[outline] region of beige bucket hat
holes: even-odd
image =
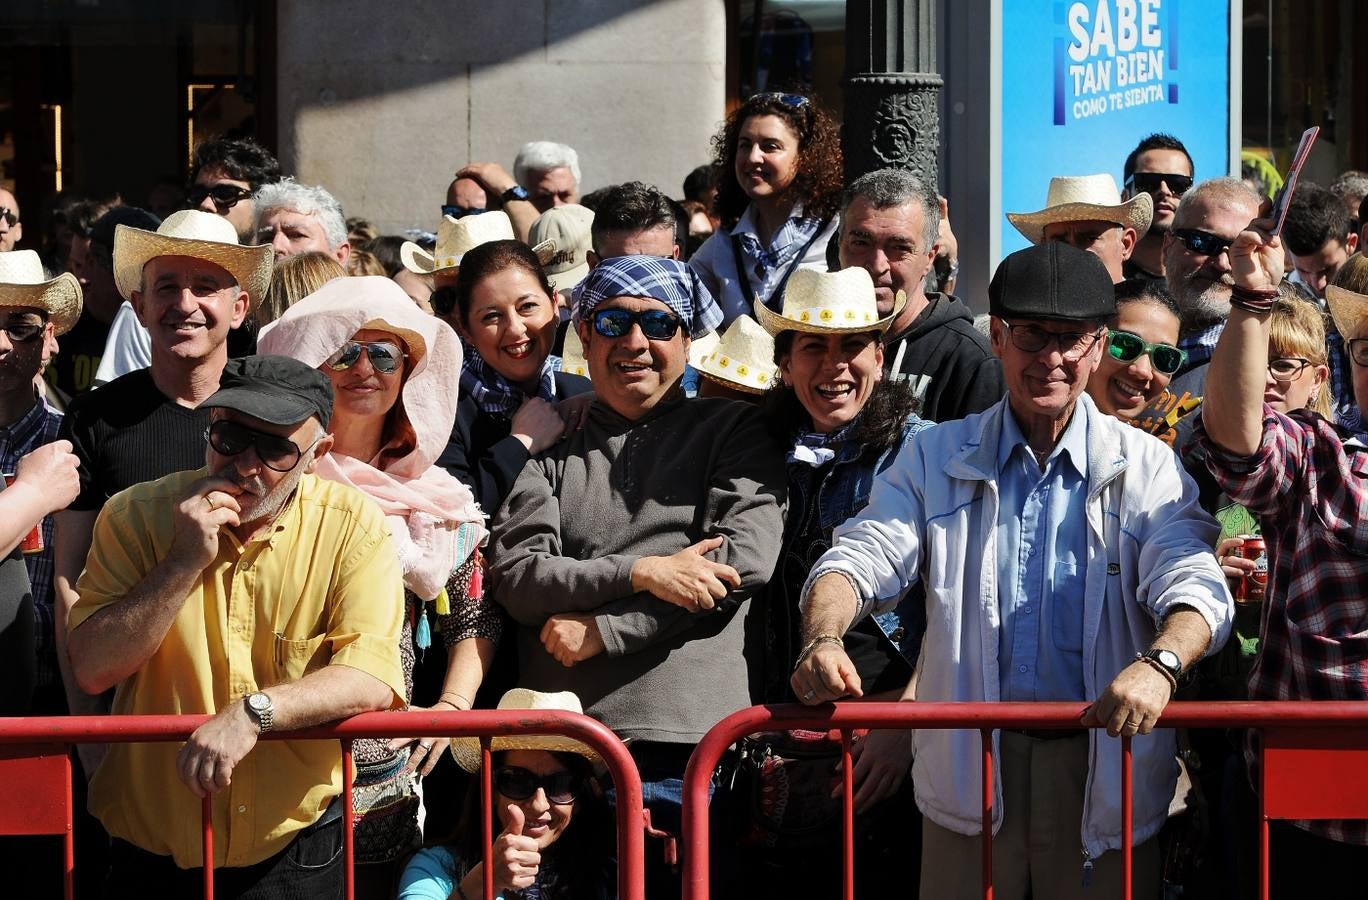
[[[1326,287],[1325,299],[1336,328],[1346,342],[1359,336],[1359,331],[1368,315],[1368,295],[1360,294],[1332,284]]]
[[[427,274],[458,267],[464,255],[476,247],[496,240],[510,240],[515,238],[511,221],[505,212],[495,210],[458,219],[445,215],[439,226],[434,251],[430,253],[415,243],[407,241],[400,246],[401,263],[410,271],[420,274]]]
[[[123,297],[131,301],[132,292],[140,289],[144,267],[148,261],[161,256],[187,256],[212,262],[229,272],[248,295],[253,307],[262,300],[269,285],[273,262],[273,249],[269,246],[246,246],[239,244],[235,227],[221,216],[195,209],[177,211],[166,218],[155,232],[124,225],[116,226],[113,249],[113,261],[116,286]]]
[[[596,765],[601,764],[601,757],[585,743],[559,735],[516,734],[492,737],[490,744],[491,752],[525,749],[577,753]],[[583,714],[581,702],[575,693],[566,691],[548,693],[519,688],[505,692],[496,709],[534,712],[557,711]],[[464,771],[474,773],[480,771],[481,757],[480,739],[475,737],[452,738],[450,745],[452,756]]]
[[[759,394],[770,388],[778,376],[778,369],[773,362],[774,350],[774,338],[750,316],[740,315],[730,324],[712,351],[694,364],[700,373],[729,387],[751,394]]]
[[[583,346],[573,323],[566,329],[562,352],[562,366],[561,371],[587,378],[590,377]]]
[[[531,226],[528,240],[543,261],[543,268],[554,291],[568,291],[585,279],[590,269],[586,255],[592,246],[591,230],[594,217],[593,211],[578,204],[568,204],[548,210],[538,217]]]
[[[1058,222],[1095,221],[1112,222],[1135,229],[1139,238],[1149,230],[1153,215],[1153,201],[1149,194],[1142,192],[1126,202],[1121,201],[1119,189],[1111,175],[1103,173],[1083,176],[1054,177],[1050,180],[1045,208],[1034,213],[1007,213],[1008,221],[1034,245],[1041,242],[1045,225]]]
[[[757,298],[753,305],[758,321],[771,336],[787,330],[813,333],[858,333],[872,331],[885,332],[906,304],[906,292],[899,291],[895,298],[894,307],[888,316],[880,318],[877,309],[876,291],[871,276],[863,267],[854,266],[834,272],[821,272],[809,269],[800,269],[793,274],[785,292],[781,312],[774,313]]]
[[[43,309],[54,328],[54,333],[59,336],[70,330],[80,317],[82,306],[82,293],[79,282],[74,275],[67,273],[48,280],[39,256],[34,250],[15,250],[0,253],[0,307]]]

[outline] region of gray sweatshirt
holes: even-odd
[[[750,599],[771,577],[781,545],[786,477],[784,457],[754,406],[721,399],[669,400],[634,423],[595,401],[584,428],[525,466],[493,523],[492,595],[517,622],[522,687],[546,691],[571,690],[578,695],[586,711],[628,739],[693,744],[722,717],[750,704],[744,644],[744,618]],[[710,558],[734,566],[743,580],[713,611],[694,613],[631,588],[631,567],[641,556],[667,556],[715,534],[727,540]],[[606,652],[567,669],[545,651],[538,634],[547,617],[559,613],[594,614]]]

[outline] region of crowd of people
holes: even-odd
[[[1309,700],[1368,698],[1367,571],[1368,262],[1355,250],[1368,218],[1368,175],[1349,172],[1328,189],[1302,184],[1280,235],[1271,231],[1268,185],[1198,171],[1177,137],[1145,135],[1114,176],[1068,170],[1041,180],[1042,209],[1007,215],[1030,245],[1002,259],[984,297],[957,297],[958,249],[944,196],[905,170],[884,168],[844,183],[837,126],[808,96],[761,93],[731,112],[678,198],[638,181],[582,193],[576,151],[546,140],[525,144],[514,163],[470,162],[432,202],[432,234],[380,235],[323,187],[298,182],[252,139],[220,136],[197,146],[183,198],[135,205],[118,196],[65,198],[27,236],[14,195],[0,189],[0,634],[6,715],[207,714],[186,743],[82,745],[75,758],[80,897],[197,895],[203,880],[201,798],[211,798],[216,892],[243,899],[342,895],[342,761],[335,742],[258,738],[382,709],[572,711],[595,716],[629,744],[653,828],[679,835],[684,771],[695,743],[724,716],[755,703],[855,701],[1071,701],[1083,711],[1075,728],[994,732],[993,879],[1000,897],[1120,897],[1122,876],[1121,735],[1134,738],[1134,896],[1248,897],[1257,872],[1256,738],[1244,733],[1154,728],[1173,698]],[[476,900],[490,875],[498,898],[614,897],[614,791],[594,750],[564,737],[495,737],[492,821],[479,806],[479,741],[425,738],[357,741],[354,792],[357,896]],[[853,744],[857,895],[979,896],[982,771],[976,730],[862,731]],[[713,774],[714,896],[833,896],[840,888],[839,746],[818,732],[778,731],[747,737]],[[1275,822],[1274,897],[1355,895],[1368,845],[1363,822]],[[55,896],[60,868],[49,840],[0,839],[23,896]],[[678,865],[648,841],[647,896],[680,896]]]

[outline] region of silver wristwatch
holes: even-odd
[[[244,696],[244,702],[248,713],[257,723],[259,727],[259,733],[265,733],[271,731],[273,724],[274,705],[272,699],[264,692],[258,691]]]

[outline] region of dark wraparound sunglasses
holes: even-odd
[[[363,342],[349,341],[339,350],[326,360],[325,364],[335,371],[345,370],[358,363],[363,349],[368,357],[372,367],[377,372],[383,374],[392,374],[399,368],[400,362],[406,355],[397,345],[386,341],[374,342]]]
[[[615,308],[595,310],[591,318],[595,332],[603,336],[613,338],[619,338],[627,335],[634,324],[639,325],[644,335],[650,340],[670,340],[683,324],[683,320],[673,313],[663,310],[649,310],[638,312]]]
[[[224,214],[239,202],[251,196],[252,191],[230,184],[224,183],[212,186],[195,185],[188,190],[186,200],[187,208],[198,208],[206,198],[211,198],[215,208],[220,215]]]
[[[0,329],[7,333],[11,341],[18,343],[26,343],[35,339],[43,332],[45,323],[41,321],[36,321],[21,319],[12,319],[0,325]]]
[[[1231,246],[1233,239],[1227,239],[1211,233],[1197,229],[1173,229],[1172,233],[1190,252],[1201,255],[1210,256],[1217,255]]]
[[[255,430],[230,420],[220,419],[211,424],[206,431],[206,437],[214,452],[226,457],[236,456],[246,451],[249,447],[255,449],[257,456],[266,467],[281,473],[289,472],[298,464],[303,452],[294,442],[281,436]]]
[[[1144,354],[1148,354],[1155,370],[1163,374],[1171,375],[1178,371],[1186,360],[1187,352],[1170,344],[1147,342],[1133,333],[1116,330],[1109,332],[1107,345],[1109,355],[1118,362],[1131,363]]]
[[[8,226],[13,227],[18,224],[20,220],[17,212],[5,207],[0,207],[0,219],[3,219]]]
[[[571,804],[583,789],[583,778],[566,770],[543,776],[521,767],[506,766],[496,769],[493,775],[493,783],[496,790],[509,799],[520,802],[531,798],[540,787],[550,802],[558,804]]]
[[[1134,173],[1126,185],[1134,191],[1155,194],[1165,183],[1171,193],[1177,196],[1181,196],[1192,187],[1194,180],[1192,176],[1167,173]]]

